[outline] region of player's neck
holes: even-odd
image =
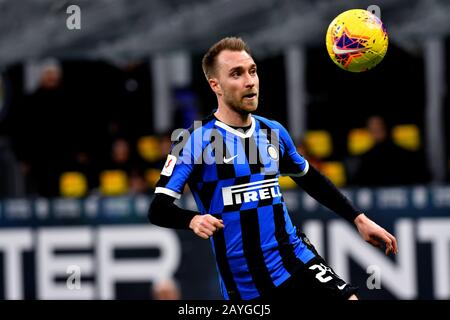
[[[230,108],[222,106],[221,108],[220,104],[217,110],[214,114],[215,117],[222,122],[230,126],[241,127],[245,127],[251,125],[251,115],[250,113],[246,114],[241,114],[235,111]]]

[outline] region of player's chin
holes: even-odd
[[[256,111],[258,106],[258,101],[256,99],[253,101],[247,101],[249,102],[244,101],[241,105],[241,110],[245,112],[250,113]]]

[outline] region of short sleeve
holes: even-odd
[[[194,167],[196,156],[196,152],[195,135],[190,133],[188,130],[184,130],[179,136],[179,138],[172,146],[171,151],[168,155],[165,163],[161,171],[160,178],[156,185],[155,194],[162,193],[178,199],[180,199],[182,192],[183,194],[184,187],[192,172]],[[201,149],[201,144],[199,148]]]
[[[278,126],[280,139],[280,143],[282,144],[283,153],[280,162],[279,166],[280,174],[283,175],[294,176],[299,177],[304,175],[308,172],[309,164],[307,160],[303,158],[303,156],[298,153],[294,143],[287,130],[280,124],[277,121]]]

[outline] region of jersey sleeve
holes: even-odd
[[[307,160],[303,158],[303,156],[298,153],[294,143],[287,130],[280,124],[276,122],[278,126],[280,141],[280,149],[282,153],[280,160],[279,166],[280,174],[283,175],[300,177],[306,174],[309,168],[309,164]]]
[[[196,152],[199,147],[201,150],[201,144],[197,149],[195,142],[194,134],[191,133],[185,129],[176,141],[172,146],[171,151],[168,155],[165,163],[161,171],[160,178],[156,185],[155,194],[165,194],[177,199],[180,199],[182,192],[183,194],[184,187],[192,172],[194,167],[196,156]]]

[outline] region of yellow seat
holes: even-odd
[[[161,150],[160,143],[158,138],[154,136],[144,136],[140,138],[139,138],[137,143],[137,147],[139,155],[144,159],[150,162],[158,161],[161,157]]]
[[[279,184],[282,189],[291,189],[296,187],[297,186],[295,182],[288,176],[280,176],[279,179]]]
[[[332,145],[332,141],[330,133],[324,130],[312,130],[306,132],[304,139],[304,144],[306,145],[307,149],[311,155],[321,159],[325,158],[331,155],[333,150]]]
[[[120,170],[105,170],[100,173],[100,190],[103,195],[110,196],[115,196],[124,194],[128,192],[128,179],[127,175],[124,171]]]
[[[345,169],[344,165],[340,162],[336,161],[330,161],[328,162],[323,162],[321,168],[321,170],[325,176],[327,176],[337,187],[341,187],[345,185],[346,183],[346,176]]]
[[[421,143],[419,130],[417,126],[413,124],[405,124],[403,125],[399,125],[395,126],[392,130],[392,137],[394,142],[398,145],[406,149],[413,151],[417,151],[420,147]]]
[[[156,188],[156,183],[158,182],[160,175],[161,170],[157,169],[147,169],[145,173],[145,178],[149,187],[154,188],[152,189]]]
[[[369,133],[367,129],[357,128],[351,130],[348,135],[348,139],[347,146],[349,154],[355,156],[360,155],[366,152],[372,148],[374,144],[373,139]]]
[[[61,175],[59,181],[59,187],[61,196],[66,197],[81,197],[86,195],[88,189],[88,185],[86,177],[80,172],[70,171],[71,172],[66,172]]]

